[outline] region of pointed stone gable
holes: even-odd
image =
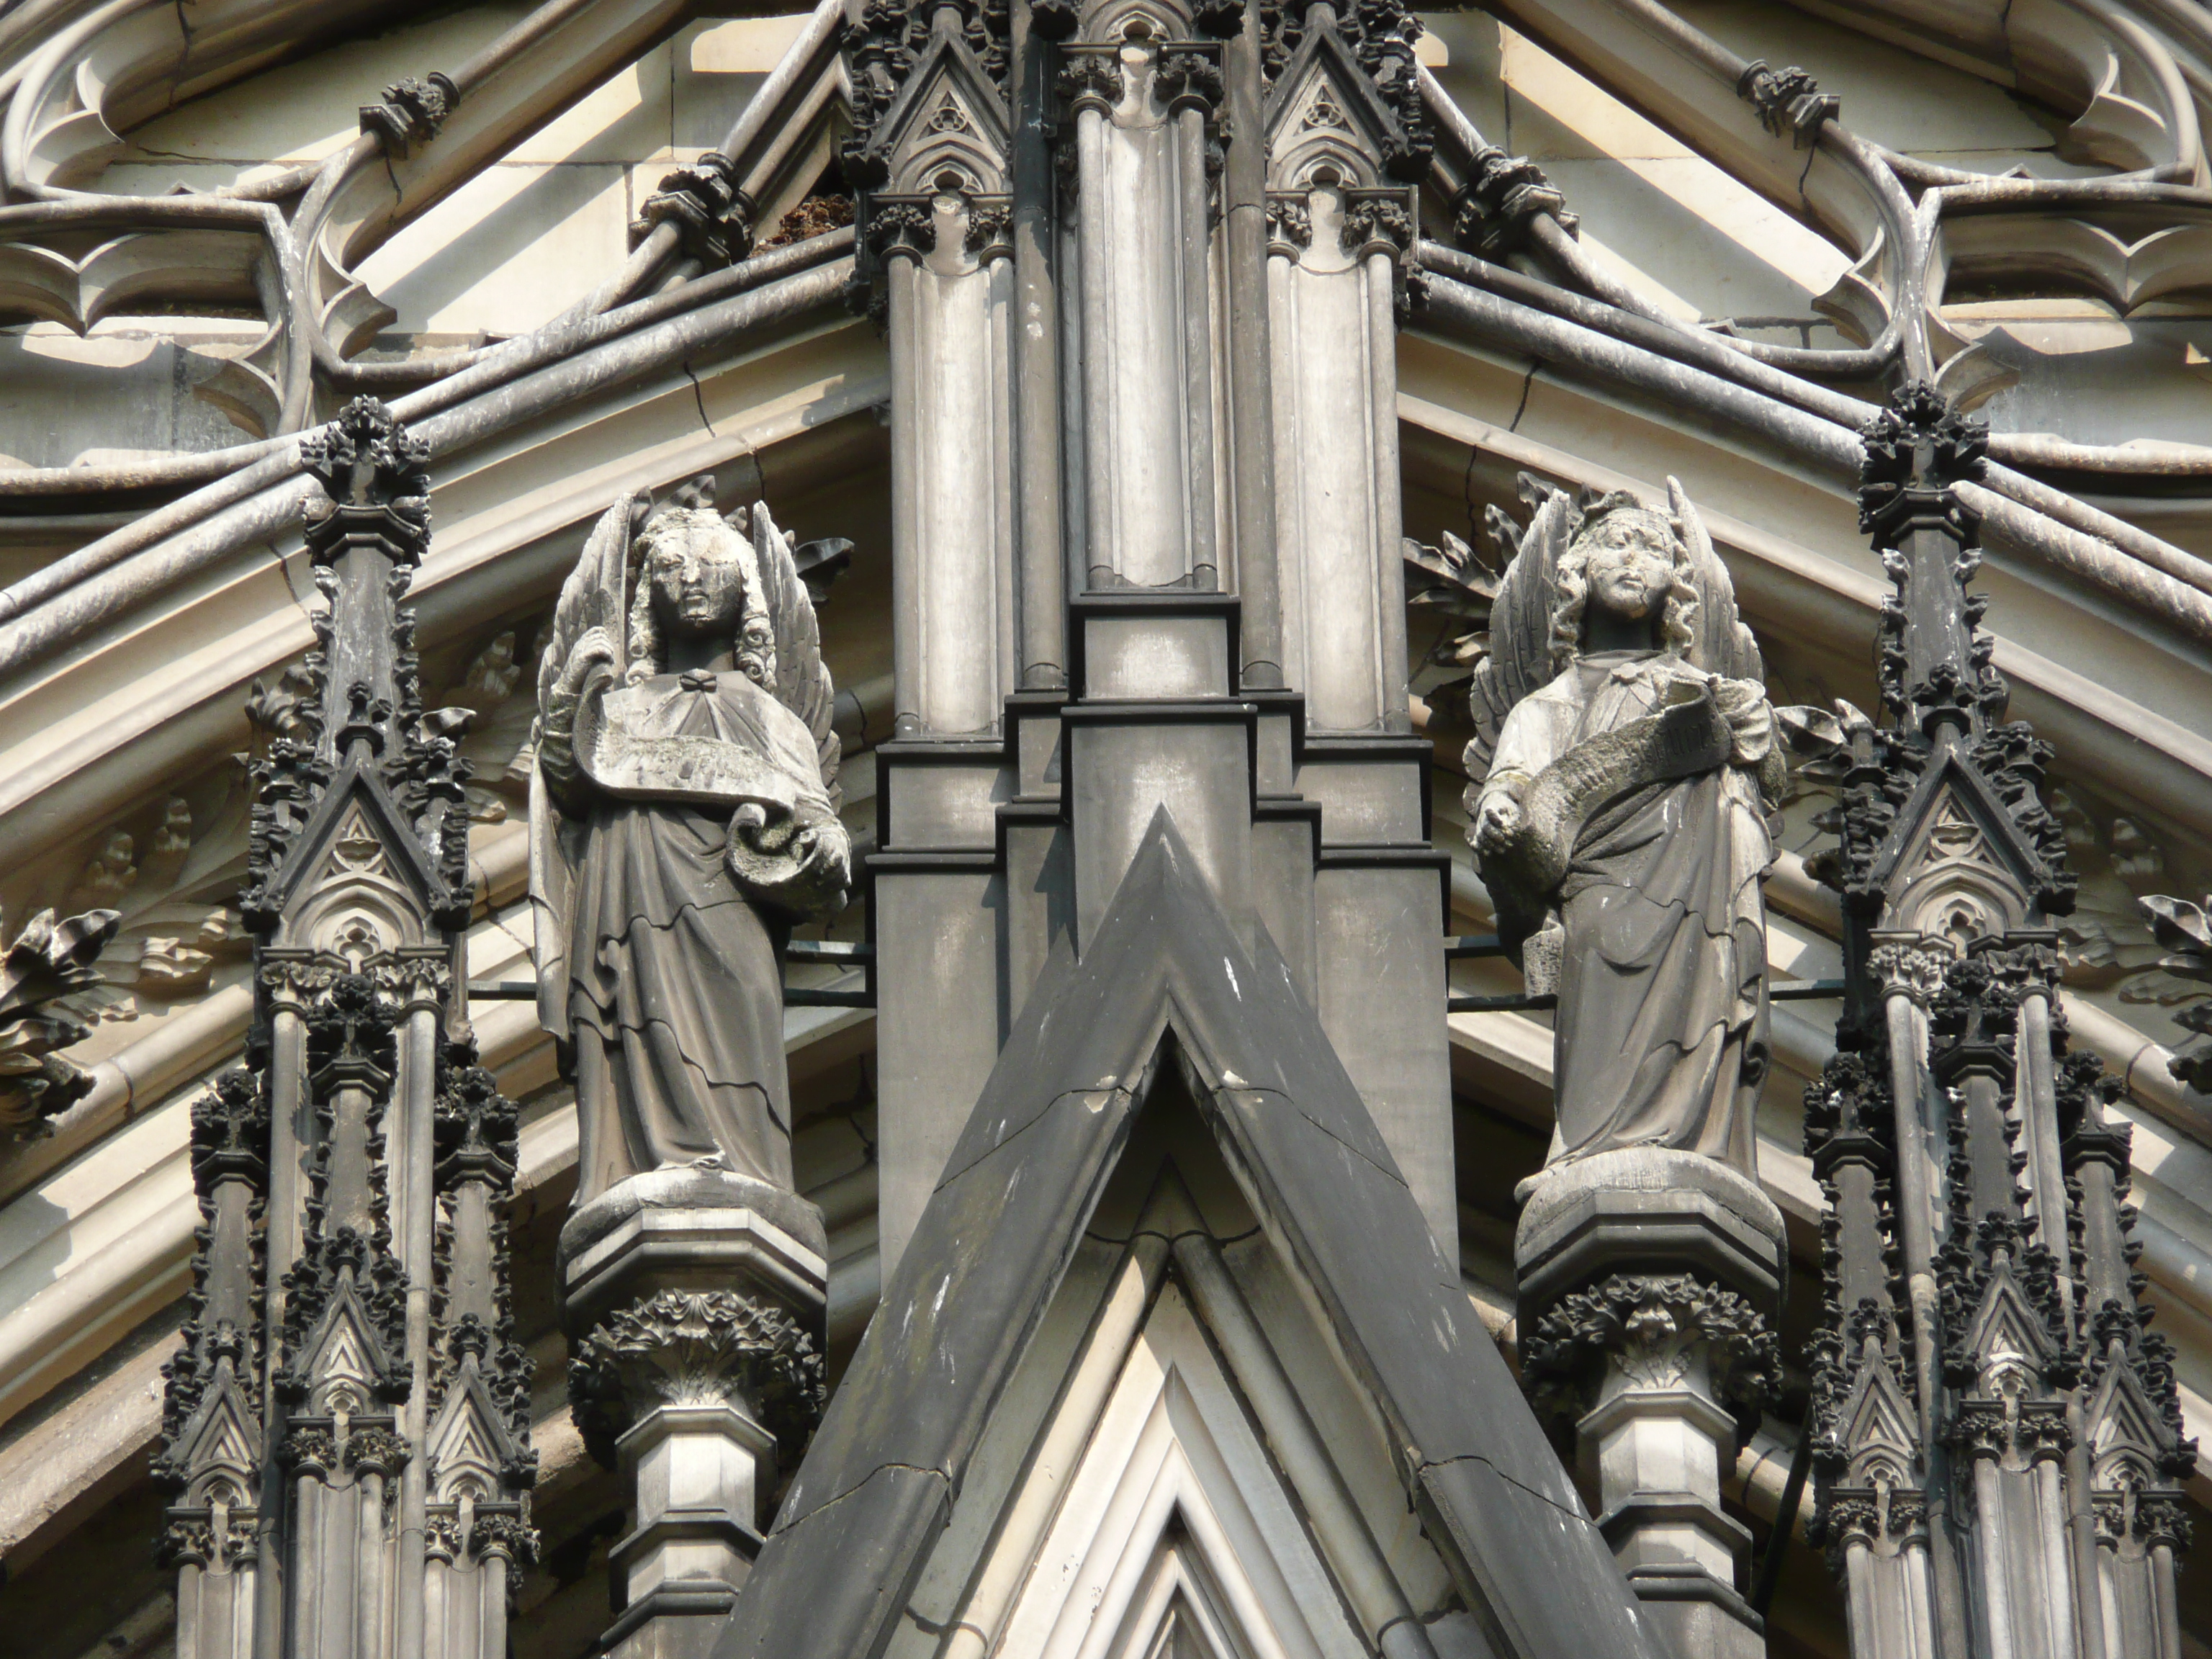
[[[1078,1251],[1164,1054],[1174,1053],[1224,1158],[1273,1247],[1307,1290],[1386,1428],[1395,1480],[1499,1659],[1656,1653],[1643,1617],[1431,1236],[1386,1146],[1263,930],[1248,952],[1162,811],[1079,963],[1062,947],[1014,1029],[732,1612],[717,1659],[875,1655],[883,1650],[961,1492],[990,1419]]]

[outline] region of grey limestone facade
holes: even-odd
[[[60,1659],[2190,1659],[2212,1640],[2212,1602],[2188,1563],[2212,1400],[2212,26],[2184,0],[1526,1],[1418,15],[1397,0],[824,0],[811,10],[647,0],[378,7],[271,0],[28,0],[0,15],[0,1653]]]

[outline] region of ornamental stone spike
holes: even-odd
[[[514,1575],[532,1559],[527,1361],[512,1335],[504,1211],[515,1171],[515,1112],[480,1066],[457,980],[470,906],[463,784],[453,722],[422,710],[411,612],[399,604],[430,538],[425,451],[379,402],[361,398],[301,447],[321,493],[308,502],[304,529],[323,605],[294,717],[253,764],[254,803],[244,910],[255,939],[255,1012],[243,1066],[221,1076],[192,1109],[191,1167],[203,1222],[181,1346],[171,1364],[156,1474],[172,1492],[160,1553],[176,1570],[180,1651],[282,1651],[290,1659],[372,1659],[392,1651],[443,1659],[502,1659]]]
[[[1861,519],[1897,588],[1884,611],[1878,665],[1887,723],[1876,728],[1849,709],[1829,744],[1840,776],[1839,846],[1811,862],[1843,900],[1848,991],[1834,1058],[1807,1094],[1807,1146],[1826,1199],[1823,1318],[1812,1347],[1811,1454],[1818,1494],[1812,1530],[1848,1589],[1853,1650],[1894,1659],[1967,1659],[1984,1654],[2178,1659],[2171,1620],[2179,1487],[2195,1458],[2181,1431],[2168,1343],[2146,1328],[2127,1206],[2128,1127],[2108,1112],[2121,1089],[2094,1055],[2069,1049],[2053,924],[2074,902],[2063,830],[2039,797],[2050,748],[2005,714],[2007,696],[1970,582],[1978,562],[1975,520],[1955,488],[1978,476],[1987,434],[1926,385],[1911,385],[1866,428]]]

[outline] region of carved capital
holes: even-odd
[[[1310,210],[1304,194],[1269,192],[1266,202],[1270,254],[1282,254],[1295,260],[1311,244],[1312,230]]]
[[[1073,56],[1055,81],[1056,93],[1071,117],[1087,107],[1109,115],[1124,96],[1124,79],[1115,56],[1087,51]]]
[[[1904,996],[1922,1008],[1927,1008],[1942,988],[1945,969],[1954,957],[1949,949],[1941,945],[1914,943],[1891,943],[1878,945],[1869,955],[1865,971],[1884,997]]]
[[[615,1465],[615,1441],[648,1413],[661,1405],[727,1405],[756,1419],[787,1443],[794,1443],[818,1419],[824,1386],[822,1358],[807,1330],[790,1313],[772,1303],[731,1291],[662,1291],[613,1312],[574,1348],[568,1374],[572,1413],[587,1446],[604,1465]]]
[[[965,252],[982,263],[1013,257],[1012,215],[1010,198],[1000,197],[977,198],[971,203],[963,242]]]
[[[1362,258],[1378,252],[1397,258],[1411,249],[1415,234],[1415,221],[1403,194],[1395,191],[1376,193],[1353,193],[1346,202],[1340,230],[1340,244],[1346,252]]]
[[[1155,73],[1155,89],[1170,112],[1194,106],[1210,118],[1225,106],[1225,82],[1218,60],[1219,47],[1194,43],[1178,43],[1162,51]]]
[[[879,200],[872,203],[866,219],[866,240],[870,252],[879,264],[895,257],[905,257],[919,262],[937,247],[936,220],[926,203],[912,200]]]

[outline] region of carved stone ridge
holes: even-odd
[[[460,100],[461,94],[450,77],[439,71],[422,79],[405,78],[384,88],[382,101],[360,108],[360,131],[381,136],[387,157],[406,159],[414,146],[434,139]]]
[[[720,268],[745,257],[754,246],[756,204],[741,185],[736,163],[719,151],[708,150],[691,164],[666,173],[629,228],[630,244],[635,247],[663,222],[677,226],[684,254],[711,268]]]
[[[1790,136],[1796,149],[1807,149],[1816,143],[1821,123],[1837,116],[1840,101],[1838,94],[1820,93],[1812,76],[1795,65],[1776,72],[1762,59],[1747,64],[1737,81],[1737,94],[1757,108],[1762,125],[1775,137]]]
[[[1473,157],[1473,173],[1455,199],[1454,239],[1463,249],[1495,260],[1525,246],[1529,223],[1537,215],[1548,215],[1571,236],[1577,232],[1579,217],[1565,209],[1564,197],[1536,165],[1524,158],[1511,156],[1495,146],[1485,146]]]
[[[2212,985],[2212,918],[2206,906],[2162,895],[2151,895],[2137,901],[2158,944],[2167,952],[2158,963],[2160,968],[2183,979]],[[2168,1060],[2169,1070],[2177,1079],[2201,1092],[2212,1092],[2212,1041],[2198,1041],[2174,1054]],[[2188,1004],[2174,1014],[2175,1022],[2201,1038],[2212,1038],[2212,999]]]
[[[790,1313],[771,1303],[730,1291],[663,1291],[611,1313],[575,1346],[568,1369],[571,1408],[587,1447],[606,1467],[615,1466],[614,1443],[625,1431],[659,1405],[730,1405],[793,1444],[818,1419],[824,1388],[823,1358],[808,1331]]]

